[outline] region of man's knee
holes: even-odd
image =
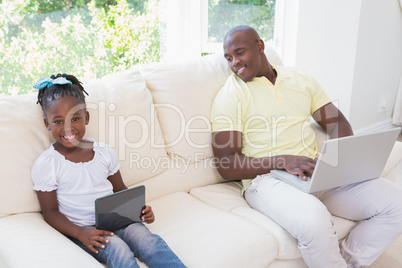
[[[324,208],[315,210],[301,218],[294,220],[293,226],[294,237],[300,241],[304,241],[304,243],[310,243],[316,241],[325,237],[325,239],[336,236],[336,231],[333,223],[331,214]]]

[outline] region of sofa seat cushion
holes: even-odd
[[[155,222],[147,226],[151,231],[162,236],[172,249],[188,267],[196,268],[231,267],[266,267],[277,257],[277,244],[274,238],[270,234],[251,222],[235,215],[221,210],[206,204],[200,201],[188,194],[183,192],[179,192],[156,199],[148,203],[153,209],[156,218]]]
[[[63,235],[54,229],[44,221],[40,213],[24,213],[0,218],[0,258],[6,263],[8,267],[16,268],[33,267],[33,260],[35,267],[48,268],[59,267],[57,268],[84,267],[88,268],[97,267],[104,267],[91,256],[76,245]]]
[[[272,220],[261,213],[251,208],[246,201],[241,195],[241,182],[225,182],[192,189],[190,194],[203,202],[220,209],[241,217],[250,221],[269,232],[276,240],[278,244],[278,254],[277,259],[294,259],[301,258],[300,252],[297,246],[297,241],[286,231]],[[334,215],[333,220],[336,227],[338,239],[343,239],[357,223],[355,222],[336,217]]]

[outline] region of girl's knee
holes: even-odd
[[[133,223],[126,227],[124,231],[125,233],[129,233],[130,235],[135,236],[142,237],[147,235],[151,233],[146,226],[142,223]]]
[[[104,249],[101,249],[99,252],[100,255],[102,255],[102,262],[106,263],[108,267],[138,267],[138,263],[137,265],[134,254],[130,249],[127,244],[116,235],[108,237],[109,243],[106,244]]]
[[[134,257],[134,254],[128,246],[121,238],[116,235],[108,237],[109,243],[105,244],[105,246],[104,251],[105,251],[107,255],[114,256],[118,258],[123,258],[123,256],[127,257],[131,256]]]

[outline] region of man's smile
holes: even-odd
[[[242,74],[245,70],[246,67],[242,67],[238,69],[237,69],[235,73],[238,75]]]

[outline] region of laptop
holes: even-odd
[[[401,128],[394,128],[389,130],[367,134],[350,136],[324,141],[312,175],[305,181],[298,176],[289,173],[284,170],[271,170],[271,174],[284,181],[307,193],[311,193],[336,187],[364,181],[380,177],[396,140],[401,131]]]
[[[97,229],[105,230],[114,232],[136,222],[141,222],[142,211],[145,206],[145,186],[141,185],[108,195],[95,200],[95,220]]]

